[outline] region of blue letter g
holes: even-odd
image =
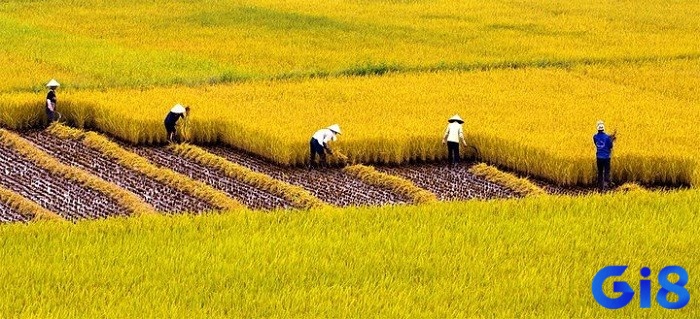
[[[603,283],[607,278],[615,276],[621,276],[627,268],[627,266],[608,266],[601,269],[594,277],[592,283],[592,292],[593,296],[598,303],[604,307],[610,309],[618,309],[627,305],[632,299],[634,295],[634,292],[628,283],[615,281],[613,284],[613,291],[622,294],[616,298],[610,298],[606,296],[603,290]]]

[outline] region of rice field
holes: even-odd
[[[0,225],[0,260],[11,261],[0,264],[0,301],[0,313],[5,317],[98,317],[108,315],[123,317],[357,317],[374,316],[386,318],[427,317],[632,317],[698,317],[694,279],[698,271],[698,191],[694,190],[671,193],[634,193],[583,198],[549,197],[491,202],[461,202],[416,206],[313,210],[309,212],[242,212],[195,216],[120,218],[71,224],[45,222],[29,225]],[[656,274],[661,267],[673,264],[681,265],[690,273],[690,304],[679,311],[667,310],[655,305],[650,309],[639,309],[637,296],[627,308],[613,311],[597,306],[590,293],[591,278],[603,265],[622,264],[631,266],[622,279],[638,290],[638,269],[647,265]],[[654,281],[652,291],[659,289]]]
[[[326,1],[216,0],[196,1],[0,0],[0,224],[0,318],[184,317],[203,318],[255,317],[510,318],[700,317],[694,281],[698,268],[700,157],[697,129],[700,117],[700,3],[696,1],[541,1],[537,0],[459,1]],[[640,309],[638,295],[624,310],[603,309],[591,296],[591,279],[601,267],[617,264],[631,266],[622,278],[639,292],[639,268],[649,266],[654,274],[666,265],[680,265],[689,272],[691,303],[682,310]],[[599,118],[618,136],[613,153],[614,192],[592,193],[595,170],[593,136]],[[335,168],[307,171],[309,138],[316,129],[338,123],[344,132],[332,147],[347,158],[331,158]],[[462,166],[445,167],[446,147],[440,143],[448,118],[457,112],[466,120]],[[177,127],[193,145],[167,146],[163,118],[176,102],[193,107],[188,120]],[[83,131],[59,125],[43,131],[45,83],[54,77],[62,84],[57,93],[61,122]],[[652,294],[660,287],[652,280]]]
[[[700,28],[697,22],[700,4],[693,0],[668,1],[650,0],[630,2],[586,1],[546,2],[534,0],[502,1],[349,1],[327,1],[211,0],[203,2],[177,1],[63,1],[51,0],[42,2],[8,1],[0,2],[0,29],[4,43],[1,48],[0,67],[9,74],[0,85],[0,91],[40,90],[48,78],[61,78],[71,88],[139,87],[180,84],[190,85],[260,79],[336,75],[380,74],[389,71],[415,71],[483,68],[514,65],[519,66],[565,65],[572,62],[628,61],[681,57],[699,57],[700,51],[696,36]],[[47,18],[47,7],[52,14]]]
[[[169,87],[144,90],[66,91],[61,93],[64,101],[60,107],[67,120],[77,126],[93,127],[135,144],[163,143],[166,137],[161,120],[173,101],[190,104],[194,111],[186,128],[190,140],[199,143],[222,143],[257,154],[284,165],[301,165],[308,160],[308,138],[317,128],[340,122],[344,132],[337,144],[344,153],[357,162],[398,164],[414,161],[432,161],[444,159],[447,153],[440,142],[447,118],[457,112],[466,120],[464,127],[469,146],[465,154],[529,175],[547,179],[563,185],[592,183],[595,171],[592,137],[597,119],[605,119],[609,132],[618,131],[620,137],[614,151],[613,177],[619,181],[633,181],[651,184],[697,185],[699,179],[696,124],[700,111],[696,91],[700,61],[692,59],[633,65],[603,66],[580,66],[570,70],[555,68],[407,74],[391,74],[380,77],[351,77],[312,79],[301,81],[272,81],[200,87]],[[41,113],[40,108],[9,101],[11,108],[22,109],[25,118]],[[7,101],[40,100],[39,94],[24,93]],[[647,83],[660,83],[654,89]],[[517,115],[527,109],[527,116]],[[614,74],[629,74],[625,78]]]

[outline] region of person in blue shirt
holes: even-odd
[[[611,155],[615,138],[615,134],[609,135],[605,132],[605,126],[603,121],[599,120],[597,123],[597,127],[598,133],[593,136],[593,142],[596,147],[597,169],[597,181],[599,190],[604,191],[605,187],[610,184]]]

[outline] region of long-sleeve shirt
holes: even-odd
[[[330,129],[324,128],[317,131],[313,134],[312,138],[317,140],[321,146],[326,147],[326,143],[330,141],[335,141],[336,139],[336,134],[332,131]]]
[[[164,122],[166,123],[164,124],[171,126],[175,126],[176,122],[181,118],[184,118],[186,114],[182,113],[175,113],[171,111],[167,115]]]
[[[464,139],[462,127],[462,125],[456,122],[453,122],[448,124],[446,129],[445,132],[444,138],[449,142],[455,142],[459,143],[460,139]]]
[[[611,158],[611,153],[613,146],[613,142],[611,137],[607,134],[603,132],[599,132],[593,136],[593,140],[596,147],[596,157],[600,159],[607,159]]]
[[[167,115],[164,122],[168,125],[171,126],[175,126],[176,122],[181,118],[185,118],[186,116],[186,110],[183,106],[179,105],[174,106],[176,107],[171,108],[170,112]]]

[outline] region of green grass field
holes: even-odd
[[[394,317],[398,318],[515,317],[545,318],[576,317],[639,317],[690,318],[700,316],[697,297],[699,209],[700,192],[693,190],[667,194],[635,193],[580,198],[546,197],[507,201],[444,203],[426,206],[339,209],[305,212],[234,212],[217,215],[117,219],[64,224],[0,225],[0,301],[1,317],[177,317],[200,318],[246,317]],[[618,264],[631,266],[622,278],[637,290],[640,267],[649,266],[655,274],[665,265],[681,265],[689,272],[691,301],[685,308],[673,312],[654,305],[652,309],[640,309],[637,297],[623,310],[607,310],[596,304],[590,292],[591,278],[603,266]],[[654,282],[652,292],[660,288]]]

